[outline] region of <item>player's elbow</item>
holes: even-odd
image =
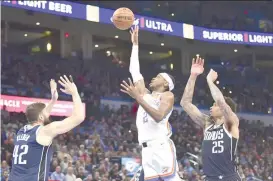
[[[182,100],[180,101],[180,105],[183,109],[184,107],[186,103],[186,102]]]
[[[181,107],[186,111],[191,103],[187,101],[183,100],[181,100],[180,103]]]
[[[183,107],[183,108],[187,106],[187,104],[188,106],[190,102],[182,98],[180,102],[181,107]]]
[[[164,119],[165,115],[161,114],[157,116],[153,119],[158,123],[160,122]]]
[[[84,112],[79,113],[75,114],[71,117],[77,122],[81,122],[85,120],[85,116]]]
[[[85,115],[86,114],[82,113],[78,115],[77,114],[77,119],[80,121],[84,121],[85,119]]]

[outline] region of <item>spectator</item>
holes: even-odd
[[[93,178],[91,174],[90,174],[82,181],[93,181]]]
[[[8,181],[9,173],[9,171],[4,171],[2,175],[1,181]]]
[[[10,168],[5,160],[3,160],[1,166],[1,174],[4,175],[4,171],[5,172],[9,173],[10,169]]]
[[[194,169],[190,164],[189,160],[185,160],[184,162],[185,166],[185,168],[184,166],[185,171],[189,177],[192,177],[194,170]]]
[[[55,172],[52,173],[51,178],[52,180],[65,181],[65,177],[63,173],[61,171],[61,167],[59,166],[57,166]]]
[[[67,173],[65,177],[65,181],[75,181],[76,179],[76,177],[73,172],[74,172],[74,171],[72,167],[68,167],[67,169]]]
[[[100,174],[97,170],[94,175],[94,181],[100,181],[101,179],[101,178]]]
[[[83,166],[80,166],[78,169],[78,173],[77,178],[85,179],[84,178],[86,177],[85,170]]]
[[[1,114],[2,120],[9,120],[10,114],[9,116],[9,112],[6,110],[6,106],[4,105],[2,110],[1,108]]]
[[[67,172],[68,164],[69,164],[68,160],[68,156],[66,155],[65,155],[63,160],[60,164],[61,168],[62,168],[62,172],[65,173]]]

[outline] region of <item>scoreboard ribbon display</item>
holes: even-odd
[[[211,42],[226,43],[243,44],[254,45],[273,46],[273,34],[259,33],[255,32],[237,31],[221,30],[213,29],[208,29],[194,26],[194,39]]]
[[[265,33],[252,32],[242,31],[233,31],[227,30],[211,29],[205,28],[183,23],[178,23],[150,17],[138,15],[135,15],[135,20],[134,24],[140,26],[140,28],[147,31],[185,38],[204,41],[210,42],[232,44],[256,45],[257,46],[273,46],[273,34]],[[114,12],[114,10],[107,9],[94,6],[88,5],[65,1],[29,1],[9,0],[11,1],[4,0],[0,5],[35,11],[38,12],[46,13],[73,18],[108,24],[112,24],[111,18]]]

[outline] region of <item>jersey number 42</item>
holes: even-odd
[[[24,161],[23,156],[26,155],[28,152],[28,145],[15,145],[13,153],[13,163],[16,164],[27,164],[27,160],[25,159]]]

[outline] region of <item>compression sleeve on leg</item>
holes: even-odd
[[[138,45],[133,45],[130,59],[130,63],[129,70],[132,76],[133,80],[133,82],[136,82],[142,79],[143,79],[143,77],[141,73],[140,73],[139,56],[139,49]]]

